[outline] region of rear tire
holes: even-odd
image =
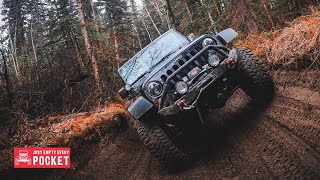
[[[178,131],[172,131],[169,133],[164,132],[164,127],[162,127],[156,123],[151,121],[141,121],[137,131],[142,141],[147,148],[156,158],[159,162],[160,163],[169,167],[190,160],[190,154],[183,151],[175,144],[172,142],[173,137],[178,135]]]
[[[272,76],[267,67],[260,59],[249,50],[244,48],[237,49],[238,56],[238,60],[240,79],[240,86],[243,91],[259,104],[265,104],[273,98],[274,92],[274,84]]]

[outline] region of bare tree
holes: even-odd
[[[98,36],[99,41],[100,41],[101,43],[102,39],[99,28],[99,19],[98,21],[97,17],[94,7],[93,0],[89,0],[90,2],[91,9],[92,11],[92,15],[94,22],[95,30]]]
[[[2,56],[4,68],[4,75],[3,73],[5,80],[6,86],[6,90],[8,95],[9,103],[9,107],[11,110],[13,105],[12,103],[13,99],[13,95],[11,89],[11,85],[8,72],[7,63],[5,55],[2,49],[1,51],[0,49]]]
[[[119,48],[118,39],[116,31],[116,27],[113,27],[113,36],[115,48],[116,57],[117,67],[118,69],[120,66],[120,59]]]
[[[193,13],[191,12],[189,4],[187,0],[183,0],[184,4],[188,14],[190,20],[192,23],[194,18],[193,17]]]
[[[137,16],[136,13],[137,13],[136,6],[134,0],[130,0],[131,8],[133,16],[132,14],[132,20],[134,31],[133,33],[136,34],[140,48],[141,50],[142,48],[142,46],[140,36],[137,29],[136,20],[135,20]]]
[[[144,6],[145,10],[146,10],[147,14],[151,21],[158,34],[161,35],[161,34],[155,23],[148,10],[146,6]]]
[[[15,43],[15,41],[12,41],[12,38],[9,34],[9,40],[8,53],[10,54],[12,62],[13,62],[13,64],[15,72],[17,78],[19,79],[20,73],[19,63],[17,59],[16,46],[14,45]]]
[[[30,33],[31,43],[33,50],[34,58],[36,65],[38,62],[37,53],[36,52],[36,48],[34,43],[33,30],[33,24],[31,19],[30,26]],[[33,20],[33,15],[32,18]]]
[[[82,8],[82,4],[81,0],[77,0],[77,7],[78,13],[81,29],[81,30],[84,40],[85,45],[87,52],[91,58],[91,62],[93,70],[93,72],[96,83],[97,88],[100,93],[102,92],[101,86],[100,83],[101,83],[100,80],[99,70],[95,56],[92,50],[90,42],[88,36],[86,27],[86,23],[84,17],[83,9]]]
[[[145,29],[151,42],[153,41],[151,37],[150,33],[147,27],[143,18],[142,16],[142,22]]]
[[[156,9],[157,13],[160,18],[162,24],[164,24],[163,15],[159,7],[157,0],[155,0],[153,3],[154,8]]]
[[[215,7],[215,8],[219,16],[223,15],[222,14],[221,8],[221,4],[220,0],[216,0],[215,5],[214,3]]]
[[[207,12],[209,19],[211,23],[211,25],[214,29],[215,30],[215,34],[216,32],[217,34],[216,23],[213,18],[210,12],[208,7],[205,3],[204,0],[200,0],[200,1],[202,5],[203,6],[204,6]]]
[[[166,2],[166,6],[168,13],[168,15],[171,27],[174,27],[172,28],[176,29],[175,22],[175,16],[174,16],[172,8],[169,0],[165,0]]]

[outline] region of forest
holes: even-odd
[[[100,113],[111,111],[109,105],[118,112],[128,116],[124,110],[125,102],[117,94],[118,90],[124,85],[117,72],[120,67],[144,47],[161,35],[171,29],[175,29],[185,35],[191,34],[200,35],[207,33],[217,33],[227,28],[231,27],[239,33],[239,38],[229,46],[244,46],[250,49],[265,61],[274,72],[281,70],[298,72],[307,70],[319,72],[320,38],[320,13],[319,0],[2,0],[1,10],[0,47],[0,120],[1,133],[10,138],[20,139],[15,141],[15,145],[25,145],[21,137],[29,127],[47,124],[39,121],[45,118],[54,121],[62,116],[73,117],[73,114],[90,112],[105,108]],[[0,140],[0,150],[14,146],[5,140]],[[55,144],[62,145],[69,145],[62,136]],[[99,114],[91,114],[89,118],[102,119]],[[66,128],[68,122],[54,128]],[[286,80],[279,80],[278,84],[286,84]],[[318,88],[318,82],[313,82],[313,88]],[[291,80],[297,77],[302,75],[290,75]],[[319,108],[317,98],[314,104]],[[89,130],[96,129],[88,125]],[[43,129],[38,132],[43,133],[47,130]],[[283,75],[276,74],[276,78]]]
[[[241,0],[237,1],[219,0],[198,0],[192,1],[184,0],[172,1],[168,0],[144,1],[138,4],[133,0],[96,0],[79,1],[67,0],[4,0],[1,10],[4,24],[1,28],[1,51],[2,55],[1,70],[1,98],[0,113],[2,124],[7,123],[24,118],[31,119],[59,113],[66,114],[74,112],[87,111],[104,103],[115,99],[115,94],[122,84],[117,74],[118,68],[137,52],[153,40],[171,28],[175,28],[186,35],[191,33],[200,34],[208,32],[217,32],[228,27],[234,28],[244,36],[255,33],[271,31],[284,26],[287,22],[304,13],[306,8],[311,4],[317,4],[318,0],[295,0],[289,1],[285,0],[255,1]]]

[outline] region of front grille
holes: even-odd
[[[179,59],[175,64],[171,65],[171,67],[169,70],[167,67],[167,70],[165,74],[161,75],[161,78],[164,83],[170,75],[171,75],[183,65],[199,52],[202,50],[202,46],[200,45],[198,45],[191,48],[182,53],[182,58]],[[183,69],[179,70],[179,74],[178,72],[170,81],[171,84],[175,84],[176,82],[181,81],[183,77],[187,76],[187,75],[190,71],[196,67],[198,67],[201,69],[206,63],[207,65],[207,60],[208,56],[207,53],[203,53],[202,55],[196,58],[196,59]]]

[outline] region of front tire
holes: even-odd
[[[272,76],[267,67],[260,59],[249,50],[245,48],[237,48],[238,58],[240,85],[241,89],[254,100],[258,103],[265,104],[273,98],[274,92],[274,84]]]
[[[174,137],[169,137],[169,135],[174,136],[178,135],[177,132],[173,133],[167,133],[164,131],[164,127],[162,127],[158,124],[156,122],[148,121],[141,121],[137,131],[142,141],[147,148],[156,158],[160,163],[169,167],[176,164],[188,161],[190,158],[190,154],[183,151],[175,144],[173,143],[172,138]]]

